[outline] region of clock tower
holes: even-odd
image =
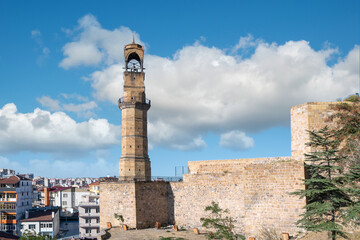
[[[119,162],[119,181],[151,181],[151,168],[148,153],[147,122],[147,112],[151,105],[150,100],[146,99],[144,82],[145,76],[143,64],[144,51],[144,47],[134,42],[125,46],[124,49],[125,62],[124,81],[124,93],[123,97],[119,99],[118,105],[122,112],[122,153]]]

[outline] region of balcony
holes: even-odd
[[[99,206],[99,202],[80,202],[79,205],[79,207],[95,207]]]
[[[125,102],[123,98],[123,97],[118,100],[118,105],[120,109],[134,107],[134,106],[138,108],[142,108],[148,110],[150,108],[151,104],[151,100],[150,100],[146,98],[144,102],[141,101],[143,100],[137,101],[135,96],[129,101]]]
[[[0,187],[0,192],[8,191],[15,192],[16,192],[16,187]]]
[[[100,216],[100,212],[96,213],[97,212],[85,213],[80,213],[79,211],[79,217],[88,218],[95,218]]]
[[[15,198],[0,198],[0,201],[5,201],[10,202],[8,201],[12,202],[16,202],[18,200]]]
[[[100,227],[100,223],[79,223],[79,226],[82,228],[98,228]]]

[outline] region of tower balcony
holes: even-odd
[[[147,110],[151,107],[151,100],[150,100],[146,98],[144,102],[140,101],[137,101],[136,97],[132,97],[131,100],[132,101],[124,101],[124,99],[122,96],[118,101],[118,105],[120,109],[131,108],[135,108]]]

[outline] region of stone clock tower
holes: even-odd
[[[147,112],[151,105],[150,100],[146,99],[144,82],[145,76],[143,65],[144,47],[134,42],[125,46],[124,49],[125,60],[124,83],[124,96],[119,99],[118,105],[122,112],[122,153],[119,162],[119,181],[151,181],[151,173],[150,160],[148,154],[147,121]]]

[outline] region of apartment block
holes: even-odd
[[[97,236],[100,232],[100,214],[99,199],[99,195],[88,195],[83,197],[81,203],[80,201],[79,210],[79,233],[80,238],[97,238]]]
[[[25,218],[25,212],[32,207],[32,182],[31,180],[18,175],[14,175],[4,179],[0,179],[0,213],[1,223],[0,230],[12,234],[19,234],[19,220]]]

